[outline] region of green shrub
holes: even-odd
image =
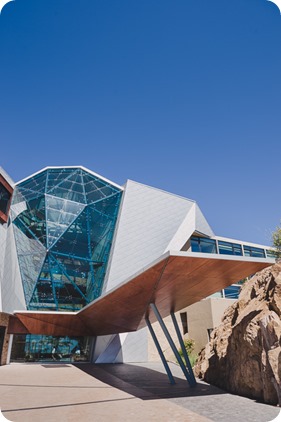
[[[186,350],[192,367],[194,366],[198,357],[199,356],[195,353],[194,352],[195,343],[193,339],[185,339],[184,341],[184,345]],[[181,347],[179,350],[180,357],[184,359],[183,353]]]

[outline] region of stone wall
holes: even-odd
[[[9,340],[10,336],[11,335],[7,334],[7,330],[9,319],[9,315],[5,313],[1,312],[0,313],[0,327],[5,327],[5,335],[3,344],[2,353],[0,357],[0,365],[5,365],[7,362],[8,352]]]

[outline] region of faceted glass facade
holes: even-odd
[[[27,307],[32,310],[64,310],[75,311],[80,309],[96,298],[100,296],[108,260],[122,193],[119,188],[83,169],[75,168],[51,168],[43,171],[17,185],[13,197],[11,208],[11,216],[13,223],[18,257]]]

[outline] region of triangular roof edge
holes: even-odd
[[[22,179],[16,183],[16,186],[21,183],[45,171],[51,169],[72,169],[70,168],[77,169],[81,169],[98,178],[102,180],[107,183],[108,183],[119,189],[123,191],[124,187],[117,184],[95,172],[83,166],[79,165],[74,165],[72,166],[49,166],[45,167],[38,171]]]

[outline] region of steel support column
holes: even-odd
[[[179,353],[165,324],[155,304],[150,302],[150,306],[154,313],[160,325],[169,344],[181,368],[184,375],[188,382],[190,386],[194,385],[190,376]]]
[[[171,384],[175,384],[175,381],[170,369],[166,360],[163,352],[157,338],[155,333],[149,320],[148,317],[145,320],[151,335],[156,347],[167,374],[170,382]]]
[[[195,386],[196,384],[196,380],[190,362],[183,340],[175,315],[172,311],[171,313],[171,316],[175,329],[181,348],[186,364],[190,377],[190,386]]]

